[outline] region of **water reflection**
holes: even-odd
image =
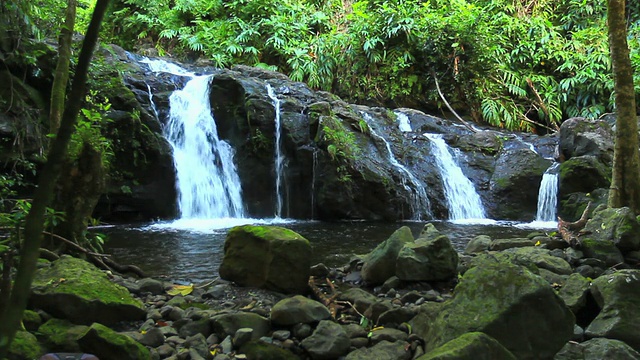
[[[165,224],[133,224],[135,225],[105,227],[97,230],[108,235],[109,239],[105,247],[105,252],[113,255],[113,259],[123,264],[132,264],[140,267],[151,276],[191,282],[207,281],[216,277],[222,258],[227,228],[199,227],[194,230],[172,227]],[[353,255],[367,253],[401,226],[408,226],[416,238],[425,225],[422,221],[394,223],[352,222],[329,223],[309,221],[280,224],[299,233],[310,241],[314,250],[312,263],[322,262],[330,266],[338,266],[346,264]],[[532,228],[522,228],[511,222],[458,223],[442,221],[433,221],[437,229],[448,236],[457,250],[462,251],[469,240],[478,235],[484,234],[494,238],[522,237],[533,231]]]

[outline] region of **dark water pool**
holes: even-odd
[[[112,255],[114,259],[122,264],[130,264],[139,266],[150,276],[166,278],[177,281],[198,282],[210,280],[216,277],[222,259],[224,242],[228,227],[223,229],[178,229],[166,224],[135,224],[100,228],[93,230],[108,235],[109,240],[105,246],[105,252]],[[274,224],[294,230],[308,239],[313,246],[314,256],[312,263],[322,262],[330,266],[345,265],[354,254],[363,254],[372,250],[376,245],[385,240],[396,230],[402,226],[408,226],[416,237],[426,223],[420,222],[384,223],[362,222],[344,222],[332,223],[305,221],[298,221]],[[448,236],[457,250],[462,251],[469,240],[478,235],[483,234],[496,238],[504,238],[525,236],[536,229],[516,227],[514,223],[498,222],[490,224],[459,224],[441,221],[432,221],[436,228]]]

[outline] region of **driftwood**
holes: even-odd
[[[558,231],[563,239],[573,248],[578,247],[582,244],[579,239],[579,233],[585,226],[589,218],[589,214],[592,209],[593,203],[590,201],[580,217],[580,219],[574,222],[568,222],[559,217],[558,218]]]
[[[439,95],[442,100],[447,107],[451,112],[466,128],[475,133],[479,131],[476,129],[463,119],[452,107],[446,99],[440,88],[435,71],[432,71],[432,76],[435,82],[436,88]]]
[[[336,300],[339,295],[334,286],[329,279],[325,278],[326,283],[331,291],[330,295],[325,294],[316,283],[314,276],[310,276],[308,284],[314,294],[319,301],[329,309],[332,317],[335,321],[338,311],[343,307],[337,304]]]

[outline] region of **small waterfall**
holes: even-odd
[[[159,120],[159,113],[158,113],[156,105],[153,99],[153,93],[150,85],[146,83],[147,87],[150,105],[156,119]]]
[[[440,134],[431,134],[425,133],[424,136],[430,139],[436,162],[441,174],[446,197],[449,207],[449,214],[450,220],[475,219],[485,219],[485,211],[480,198],[473,184],[463,173],[461,169],[456,163],[449,150],[448,146]]]
[[[182,219],[199,219],[244,218],[244,210],[242,201],[240,180],[233,162],[233,150],[229,144],[219,139],[215,121],[212,115],[209,100],[209,87],[211,76],[197,76],[173,64],[158,60],[144,60],[154,72],[165,72],[190,78],[183,89],[174,91],[169,98],[170,106],[169,120],[163,130],[166,138],[172,146],[177,176],[178,203]]]
[[[371,137],[380,140],[385,146],[387,157],[392,165],[399,171],[402,176],[402,184],[406,191],[411,194],[413,203],[412,206],[413,220],[421,220],[423,212],[431,215],[429,199],[423,186],[417,178],[403,165],[399,163],[395,157],[389,144],[384,137],[375,132],[372,126],[373,120],[369,114],[361,111],[363,118],[368,125]]]
[[[316,201],[315,197],[316,187],[316,171],[318,164],[318,151],[314,149],[313,154],[312,174],[311,193],[311,220],[315,219],[315,209]]]
[[[275,111],[275,136],[276,140],[275,151],[275,156],[276,186],[276,195],[277,201],[275,218],[282,218],[283,198],[284,162],[284,156],[282,148],[282,141],[281,137],[282,133],[280,111],[280,101],[277,97],[273,88],[268,83],[266,86],[268,94],[272,101]]]
[[[557,221],[556,215],[558,186],[558,171],[560,163],[554,163],[544,172],[542,179],[538,195],[538,199],[536,221],[543,222],[553,222]]]
[[[403,132],[412,132],[412,129],[410,121],[407,115],[401,112],[395,112],[397,118],[399,130]]]

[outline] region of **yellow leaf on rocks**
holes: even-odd
[[[173,285],[172,288],[167,291],[167,294],[173,296],[180,295],[185,296],[190,294],[194,289],[194,285],[192,284],[190,285]]]

